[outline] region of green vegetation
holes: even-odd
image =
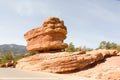
[[[5,53],[2,57],[1,55],[0,63],[4,63],[9,62],[12,60],[14,60],[14,58],[11,52],[9,52]]]
[[[86,46],[82,47],[75,47],[72,42],[68,44],[68,48],[65,49],[66,52],[74,52],[83,50],[88,51],[94,50],[93,49],[85,47]]]
[[[26,47],[22,45],[10,44],[3,44],[5,45],[0,45],[0,53],[3,54],[7,53],[8,52],[12,52],[12,53],[17,55],[18,54],[23,53],[27,53]]]
[[[108,41],[101,41],[98,48],[96,49],[115,49],[119,51],[120,53],[120,45],[117,44],[113,42],[108,42],[110,41],[106,42]]]
[[[69,42],[68,48],[65,49],[66,52],[72,52],[79,51],[80,48],[75,48],[75,47],[72,42],[70,44]]]
[[[25,54],[19,54],[14,57],[14,61],[16,62],[20,59],[24,58],[25,56]]]
[[[9,51],[1,55],[0,56],[0,64],[6,63],[12,61],[16,62],[20,59],[26,56],[30,56],[38,53],[39,52],[31,52],[26,54],[22,54],[18,53],[20,54],[15,54],[11,51]],[[110,41],[106,42],[108,41],[101,41],[98,47],[98,48],[95,49],[115,49],[119,51],[120,53],[120,45],[117,44],[113,42],[108,42]],[[72,42],[68,44],[68,48],[65,49],[66,52],[74,52],[84,50],[85,51],[89,51],[93,50],[93,49],[85,47],[86,46],[82,47],[75,47],[73,43]]]
[[[11,54],[13,53],[9,51],[9,52],[6,53],[0,57],[0,64],[1,64],[13,61],[16,62],[20,59],[24,57],[26,55],[22,54],[16,54],[18,55]]]
[[[37,54],[39,52],[30,52],[25,55],[26,56],[31,56]]]
[[[16,62],[20,59],[24,58],[24,57],[33,55],[37,53],[38,52],[32,52],[25,54],[18,54],[14,55],[13,53],[9,51],[10,52],[5,53],[4,55],[0,56],[0,64],[2,64],[7,63],[12,61]]]
[[[110,41],[106,42],[108,41],[101,41],[98,47],[98,48],[95,49],[115,49],[119,51],[120,53],[120,45],[117,44],[113,42],[108,42]],[[88,48],[84,46],[85,47],[75,47],[72,42],[68,44],[68,48],[65,49],[66,52],[70,52],[81,51],[82,50],[89,51],[94,50],[92,48]]]

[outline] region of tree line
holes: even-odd
[[[119,51],[120,53],[120,45],[116,43],[107,41],[101,41],[97,48],[96,47],[96,51],[98,49],[115,49]],[[65,49],[66,52],[74,52],[83,50],[88,51],[92,51],[93,49],[92,48],[88,48],[84,46],[85,47],[75,47],[73,43],[71,43],[73,42],[69,43],[68,48]]]
[[[14,55],[12,52],[8,51],[8,52],[1,56],[0,57],[0,64],[6,63],[11,61],[15,61],[16,62],[20,59],[26,56],[26,54],[20,54]],[[113,42],[105,41],[101,41],[97,48],[96,47],[96,51],[98,49],[115,49],[119,51],[120,53],[120,45],[117,44]],[[65,49],[66,52],[74,52],[83,50],[88,51],[92,51],[93,49],[92,48],[88,48],[84,46],[85,47],[75,47],[73,43],[72,42],[68,44],[68,48]],[[34,52],[30,52],[32,53],[28,53],[27,56],[33,55],[37,53]]]
[[[7,63],[12,61],[16,62],[20,59],[26,56],[24,55],[26,54],[19,54],[15,55],[11,52],[9,51],[5,53],[5,54],[0,56],[0,64],[2,64]]]

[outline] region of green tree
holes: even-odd
[[[14,60],[14,56],[13,55],[10,51],[6,53],[2,56],[1,57],[1,61],[0,59],[1,62],[0,63],[6,63],[11,61]]]
[[[106,41],[101,41],[99,45],[98,49],[106,49]]]
[[[25,54],[25,57],[34,55],[40,53],[36,51],[37,52],[30,52]]]
[[[111,49],[111,43],[110,42],[106,42],[106,49]]]
[[[19,54],[14,57],[14,61],[18,61],[20,59],[25,57],[25,54]]]
[[[65,49],[66,52],[75,52],[75,47],[72,42],[70,44],[69,42],[68,48]]]
[[[85,45],[82,49],[81,47],[81,50],[88,51],[92,51],[94,49],[90,48],[87,48]]]
[[[116,49],[120,52],[120,45],[118,45]]]
[[[112,43],[108,41],[109,42],[104,41],[100,41],[102,42],[100,43],[98,48],[96,49],[116,49],[118,45],[116,43],[112,42]]]
[[[86,51],[90,51],[94,49],[89,48],[85,47],[87,46],[81,47],[75,47],[72,42],[70,44],[69,42],[68,48],[65,49],[66,52],[74,52],[83,50]]]

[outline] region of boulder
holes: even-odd
[[[35,54],[35,55],[24,58],[18,61],[18,65],[17,63],[16,68],[21,69],[35,71],[44,71],[49,72],[62,73],[69,72],[73,71],[77,69],[78,70],[80,70],[90,65],[91,64],[92,64],[104,59],[105,57],[105,55],[114,56],[118,54],[108,54],[108,50],[105,51],[104,49],[104,54],[101,50],[101,52],[99,51],[95,51],[87,53],[85,51],[73,52],[67,52],[47,53]],[[110,51],[109,49],[109,52],[113,52],[115,51]]]
[[[12,60],[12,61],[6,63],[0,64],[1,69],[2,67],[4,68],[7,67],[5,68],[10,67],[16,68],[15,67],[17,63],[18,62],[16,62]]]
[[[87,52],[87,54],[91,54],[100,53],[105,57],[107,57],[119,55],[119,52],[116,50],[111,50],[101,49],[97,49],[99,50],[95,50]]]
[[[25,34],[24,36],[27,42],[27,50],[31,52],[37,51],[41,52],[46,51],[59,51],[63,50],[68,46],[67,44],[63,42],[66,37],[67,31],[65,24],[64,26],[64,21],[63,21],[58,18],[54,17],[51,17],[49,18],[43,22],[42,26],[41,26],[37,28],[35,28],[31,30],[26,33]]]

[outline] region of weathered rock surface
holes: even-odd
[[[68,44],[64,43],[63,42],[66,37],[67,31],[65,24],[64,26],[64,21],[63,21],[58,18],[54,17],[51,17],[49,18],[43,22],[42,26],[39,27],[31,30],[29,31],[24,35],[27,42],[27,50],[30,51],[48,51],[55,50],[53,51],[57,50],[61,50],[66,48],[68,46],[66,45]]]
[[[0,68],[5,67],[3,68],[11,67],[15,68],[15,67],[17,63],[15,61],[11,61],[3,64],[0,64]]]
[[[70,75],[78,76],[92,78],[100,79],[105,80],[120,80],[120,56],[115,56],[107,58],[104,60],[104,61],[98,64],[83,70],[78,72],[69,74]]]
[[[52,18],[49,18],[43,22],[42,26],[39,27],[31,30],[27,32],[24,36],[27,42],[27,50],[31,52],[37,51],[37,52],[41,54],[36,54],[32,56],[26,57],[22,59],[17,62],[16,68],[25,70],[36,71],[41,71],[57,73],[69,73],[69,75],[74,75],[86,77],[101,79],[106,80],[120,80],[120,57],[118,51],[114,50],[106,50],[100,49],[102,50],[96,50],[88,52],[83,51],[75,52],[55,52],[57,51],[61,51],[65,49],[68,45],[65,43],[64,42],[65,37],[66,39],[67,30],[65,26],[63,21],[58,18],[54,17],[50,17]],[[110,57],[113,56],[115,57]]]
[[[52,53],[54,54],[48,53],[38,54],[24,58],[18,61],[18,65],[17,63],[16,68],[21,69],[29,70],[34,71],[40,71],[55,72],[60,72],[64,73],[65,72],[69,72],[77,69],[80,70],[91,64],[92,64],[100,60],[103,60],[106,56],[110,56],[117,55],[118,52],[115,50],[96,50],[98,51],[88,52],[87,53],[83,51],[71,53],[70,52],[66,52]]]

